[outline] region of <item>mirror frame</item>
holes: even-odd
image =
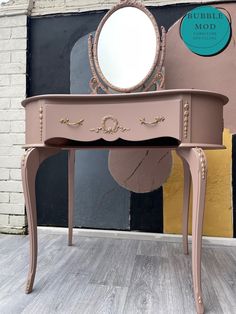
[[[166,35],[164,27],[161,27],[162,32],[162,36],[160,36],[159,28],[155,19],[151,12],[140,2],[136,0],[121,0],[120,2],[109,10],[100,22],[95,34],[94,41],[92,34],[89,35],[88,44],[89,61],[93,77],[91,79],[89,84],[92,92],[97,95],[99,88],[108,93],[117,92],[126,93],[138,91],[146,91],[150,89],[155,84],[157,90],[163,87],[164,83],[164,79],[163,66],[165,50],[165,35]],[[156,39],[157,45],[155,57],[154,61],[151,68],[148,72],[146,76],[137,84],[129,88],[122,88],[115,86],[107,80],[103,74],[99,65],[98,56],[98,47],[99,37],[101,33],[103,27],[106,22],[111,16],[114,13],[118,10],[127,7],[133,7],[138,9],[144,12],[148,16],[151,21],[155,31],[156,35]],[[154,71],[157,73],[153,75]]]

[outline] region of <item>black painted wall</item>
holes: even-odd
[[[78,41],[89,33],[95,31],[105,11],[78,14],[35,17],[29,18],[29,47],[28,70],[28,96],[43,94],[85,92],[88,85],[84,81],[89,79],[89,67],[86,73],[87,60],[80,57],[71,70],[71,50]],[[97,151],[97,157],[103,165],[103,173],[94,171],[97,166],[95,158],[89,166],[90,173],[86,178],[86,166],[86,150],[84,156],[77,154],[77,164],[83,163],[82,171],[77,170],[76,183],[76,198],[75,202],[76,208],[75,218],[76,226],[82,227],[135,230],[140,230],[154,232],[163,232],[163,209],[162,188],[151,193],[143,194],[130,193],[121,189],[115,194],[111,194],[111,198],[106,197],[101,207],[95,208],[91,212],[92,204],[98,204],[98,196],[96,194],[96,184],[92,193],[89,189],[92,175],[96,173],[98,185],[106,177],[106,182],[111,182],[108,174],[105,175],[106,169],[105,163],[107,156],[107,152],[102,154]],[[46,225],[67,226],[67,153],[63,152],[44,162],[39,171],[36,185],[37,193],[38,221],[39,225]],[[187,12],[197,6],[194,5],[177,5],[150,9],[157,20],[159,26],[163,25],[167,29],[182,16]],[[118,203],[120,196],[124,197],[122,202],[116,207],[117,213],[112,217],[112,205]],[[234,161],[233,168],[233,182],[236,187],[236,165]],[[71,75],[76,64],[79,68],[79,76]],[[234,187],[234,214],[236,219],[236,191]],[[233,153],[236,162],[236,135],[233,139],[234,144]],[[81,51],[85,54],[87,48],[82,46]],[[79,65],[84,59],[83,70]],[[107,194],[106,189],[98,193]],[[85,201],[89,198],[89,202]]]
[[[75,190],[75,217],[74,221],[76,226],[93,228],[130,230],[129,216],[130,198],[130,192],[124,189],[117,184],[112,177],[108,169],[108,150],[78,150],[76,153]],[[70,90],[71,94],[90,93],[89,81],[92,76],[89,65],[88,50],[88,38],[89,34],[79,38],[76,42],[71,51],[70,58]]]

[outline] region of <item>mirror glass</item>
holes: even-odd
[[[159,44],[156,30],[152,21],[146,13],[135,7],[126,7],[116,10],[105,22],[98,37],[97,50],[97,62],[104,78],[112,85],[121,89],[126,89],[134,87],[143,81],[154,67],[157,56],[156,55],[159,48]]]

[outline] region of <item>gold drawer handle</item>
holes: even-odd
[[[161,122],[165,121],[165,118],[163,117],[155,117],[153,122],[147,122],[145,118],[140,118],[139,120],[142,126],[143,125],[150,126],[154,126]]]
[[[84,119],[82,119],[76,122],[69,122],[71,121],[67,118],[63,118],[65,119],[61,119],[60,122],[61,124],[65,124],[69,126],[82,126],[84,121]]]

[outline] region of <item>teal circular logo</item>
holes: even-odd
[[[180,35],[185,44],[192,52],[201,56],[212,56],[217,54],[224,50],[228,45],[230,41],[232,32],[231,28],[231,24],[227,16],[220,10],[214,7],[210,6],[200,6],[187,13],[183,18],[181,22],[180,31]]]

